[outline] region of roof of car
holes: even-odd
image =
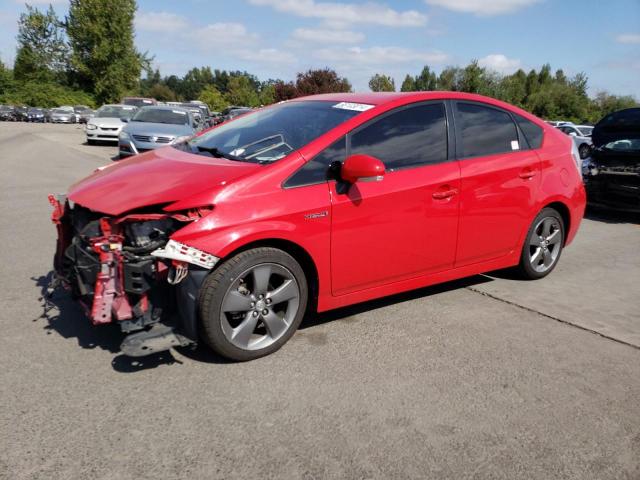
[[[498,104],[503,104],[503,102],[487,97],[475,94],[449,91],[421,91],[419,92],[377,92],[355,93],[338,93],[322,94],[296,98],[295,101],[305,100],[342,102],[359,103],[371,105],[381,105],[400,100],[413,100],[417,101],[421,100],[438,99],[446,98],[449,99],[457,99],[476,100]]]

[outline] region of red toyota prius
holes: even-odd
[[[514,267],[528,280],[548,275],[558,263],[562,250],[576,235],[586,204],[579,166],[580,158],[570,138],[521,109],[486,97],[452,92],[414,93],[334,94],[306,97],[270,106],[222,125],[188,141],[148,152],[102,168],[72,186],[67,195],[50,196],[59,235],[55,260],[56,278],[84,307],[93,324],[117,322],[126,334],[121,349],[132,357],[202,341],[223,356],[236,360],[250,360],[278,350],[294,333],[307,312],[327,310],[491,270]]]

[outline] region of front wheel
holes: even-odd
[[[518,268],[520,275],[526,279],[537,279],[545,277],[554,269],[558,262],[562,251],[564,240],[564,223],[562,218],[556,210],[551,208],[545,208],[536,216],[529,230],[521,254],[521,258]]]
[[[308,296],[307,282],[303,269],[294,258],[282,250],[266,247],[261,247],[242,252],[227,260],[208,276],[203,285],[199,298],[202,332],[205,341],[214,351],[227,358],[238,361],[252,360],[275,352],[295,333],[306,311]]]

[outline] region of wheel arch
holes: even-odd
[[[309,289],[309,299],[307,309],[312,310],[316,309],[319,290],[319,276],[318,269],[315,262],[306,249],[293,241],[280,238],[266,238],[252,241],[237,247],[225,255],[218,264],[219,266],[225,259],[231,258],[239,253],[255,248],[266,247],[277,248],[291,255],[300,265],[305,273]]]
[[[560,201],[554,201],[543,206],[540,211],[545,208],[551,208],[557,211],[560,215],[562,219],[564,224],[563,241],[563,245],[565,244],[571,227],[571,216],[569,208],[566,204]]]

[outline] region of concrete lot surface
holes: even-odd
[[[54,296],[55,307],[45,312],[40,297],[50,271],[55,235],[45,194],[65,191],[69,184],[112,160],[116,147],[83,145],[83,131],[76,126],[0,123],[0,234],[1,256],[0,295],[2,332],[0,350],[0,479],[299,479],[431,478],[436,479],[640,479],[640,229],[636,219],[601,213],[586,220],[574,244],[564,252],[557,270],[540,282],[519,282],[501,273],[475,277],[309,318],[290,342],[276,354],[244,365],[229,363],[205,351],[175,351],[135,360],[117,353],[122,336],[116,327],[93,328],[64,294]]]

